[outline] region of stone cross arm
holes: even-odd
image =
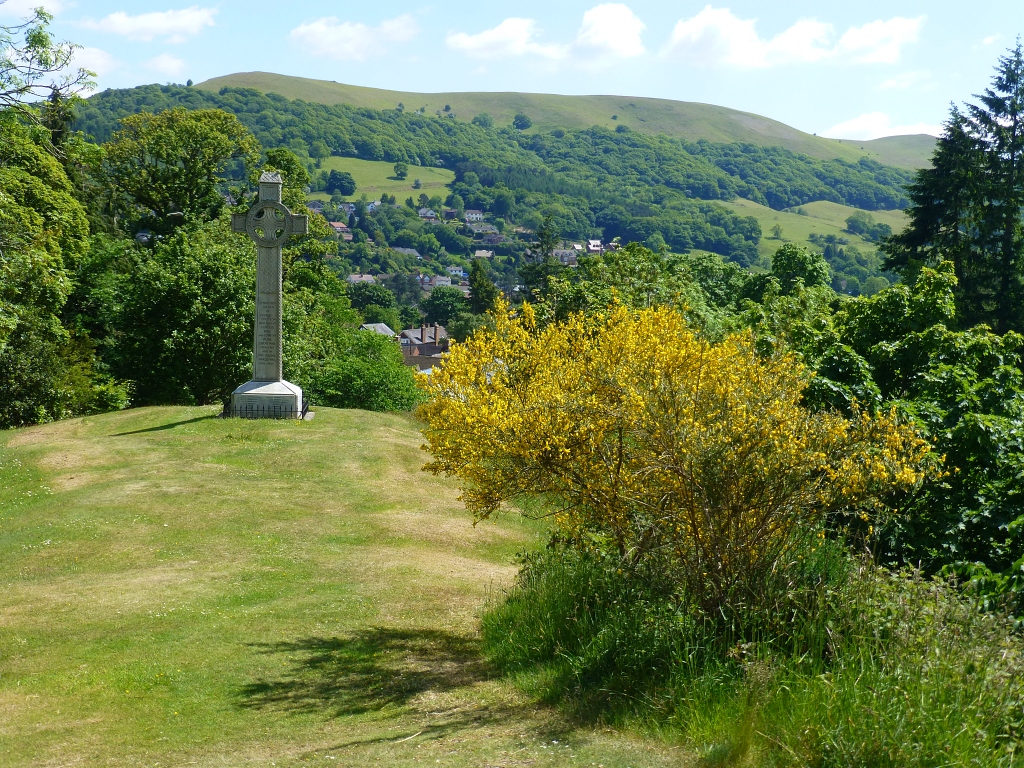
[[[283,246],[289,236],[308,234],[308,216],[304,215],[292,214],[281,201],[282,182],[280,175],[273,173],[263,173],[259,183],[259,198],[247,213],[237,213],[232,215],[232,228],[234,232],[245,233],[260,246],[270,248]]]

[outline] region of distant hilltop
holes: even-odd
[[[510,124],[515,113],[524,112],[533,120],[532,130],[575,129],[597,125],[613,128],[621,124],[643,133],[668,135],[690,141],[739,142],[765,146],[780,146],[820,159],[838,158],[854,162],[864,156],[898,168],[915,169],[928,166],[936,138],[926,135],[893,136],[867,141],[830,139],[811,135],[763,116],[708,104],[626,96],[578,96],[508,92],[416,93],[385,90],[261,72],[247,72],[213,78],[195,86],[217,92],[223,87],[252,88],[265,93],[276,93],[287,98],[331,105],[340,103],[381,110],[396,108],[400,102],[409,111],[422,109],[429,114],[451,112],[467,122],[479,113],[487,113],[498,123]]]

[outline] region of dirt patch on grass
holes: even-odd
[[[58,440],[62,442],[66,439],[70,424],[66,422],[59,422],[17,430],[7,441],[7,447],[27,447],[53,443]]]
[[[236,574],[237,570],[206,570],[201,563],[192,562],[178,565],[164,565],[139,571],[92,576],[86,582],[76,576],[8,587],[3,605],[0,605],[0,624],[18,619],[21,626],[50,621],[59,612],[84,608],[94,617],[115,612],[140,613],[169,604],[178,605],[221,590],[223,582]]]
[[[501,541],[526,541],[530,538],[525,532],[510,530],[489,522],[484,522],[474,526],[468,512],[464,512],[460,515],[456,510],[448,514],[417,511],[390,511],[371,516],[374,523],[392,534],[444,547],[483,544]]]

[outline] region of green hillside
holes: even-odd
[[[846,231],[846,219],[859,209],[826,201],[810,203],[800,206],[798,210],[777,211],[748,200],[739,198],[723,204],[742,215],[755,217],[764,235],[758,244],[758,253],[766,258],[786,242],[794,242],[805,246],[809,244],[808,238],[813,234],[830,235],[847,239],[861,252],[873,254],[877,251],[876,244]],[[878,222],[886,223],[897,233],[907,224],[905,214],[901,211],[871,211],[871,216]],[[782,230],[782,240],[775,240],[771,235],[772,230],[777,224]]]
[[[476,616],[488,595],[510,582],[515,552],[541,545],[542,528],[511,517],[473,527],[452,483],[424,474],[419,427],[410,417],[321,409],[313,422],[217,420],[214,409],[160,407],[133,410],[0,433],[0,755],[4,768],[47,765],[156,766],[389,765],[678,766],[680,752],[603,730],[579,729],[494,677],[478,653]]]
[[[708,104],[623,96],[576,96],[545,94],[472,92],[427,94],[375,89],[332,82],[257,72],[247,72],[213,78],[196,86],[213,91],[226,87],[246,87],[295,99],[327,104],[345,104],[376,109],[394,109],[401,101],[407,110],[425,109],[427,115],[442,111],[447,104],[459,119],[469,120],[478,113],[487,112],[500,124],[510,124],[515,113],[524,112],[533,119],[534,130],[586,128],[595,125],[613,128],[621,124],[643,133],[667,135],[692,141],[702,139],[717,142],[744,142],[767,146],[780,146],[821,159],[839,158],[855,162],[865,155],[886,165],[914,169],[928,164],[934,139],[928,136],[890,137],[870,142],[841,141],[810,135],[779,122],[754,114]]]
[[[382,193],[396,196],[400,202],[411,196],[418,198],[419,194],[425,193],[431,196],[439,194],[444,198],[450,192],[446,188],[454,179],[454,173],[447,169],[422,166],[411,168],[408,179],[400,180],[395,177],[392,163],[334,156],[323,160],[322,165],[323,170],[337,170],[351,173],[357,185],[356,193],[349,199],[357,199],[365,194],[369,200],[379,200]],[[331,196],[325,193],[313,193],[310,198],[326,200]],[[417,189],[412,188],[417,178],[421,181],[421,188]]]

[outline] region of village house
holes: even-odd
[[[418,216],[425,221],[433,223],[438,221],[438,218],[436,214],[432,209],[426,208],[420,208],[418,211]]]
[[[595,239],[589,239],[587,243],[586,249],[588,254],[598,254],[603,253],[604,249],[601,240]]]
[[[463,269],[461,266],[453,265],[447,267],[447,272],[453,276],[463,278],[467,277],[467,273]]]
[[[392,247],[392,250],[398,253],[406,255],[413,256],[418,260],[422,260],[422,255],[416,249],[412,248],[396,247]]]
[[[482,243],[489,245],[495,245],[503,243],[507,240],[504,235],[500,234],[491,234],[485,235],[482,239]]]
[[[557,249],[553,251],[553,258],[565,266],[577,266],[578,260],[576,251],[571,249]]]
[[[350,229],[346,224],[339,222],[329,222],[329,224],[336,235],[343,241],[350,241],[353,239],[353,235]]]
[[[431,326],[423,325],[419,328],[404,329],[398,335],[405,364],[423,371],[440,365],[443,354],[449,351],[449,340],[447,330],[442,326],[435,324]]]
[[[498,234],[498,230],[493,224],[487,223],[476,223],[469,225],[475,236],[493,235]]]
[[[480,258],[491,259],[495,256],[493,251],[480,249],[474,252],[474,258]]]
[[[347,281],[353,284],[362,282],[371,283],[376,282],[376,278],[372,275],[355,273],[357,274],[352,274],[347,277]]]
[[[421,288],[426,292],[432,291],[435,287],[452,285],[452,276],[435,276],[419,274],[418,279]]]
[[[453,221],[458,219],[458,211],[454,209],[448,208],[444,208],[442,211],[442,218],[446,221]]]
[[[384,323],[365,323],[359,326],[359,330],[369,331],[392,338],[397,335],[389,326]]]
[[[307,203],[307,209],[314,213],[322,213],[324,209],[324,205],[322,201],[314,200]]]
[[[482,211],[473,209],[468,209],[464,211],[464,219],[467,223],[482,222],[484,219],[484,214]]]

